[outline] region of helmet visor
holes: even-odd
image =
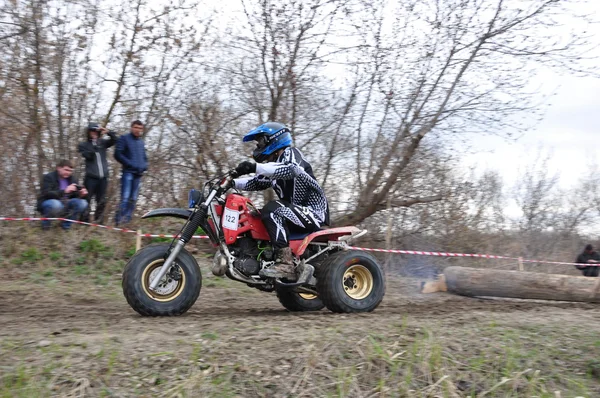
[[[265,134],[264,134],[257,137],[256,138],[257,146],[256,144],[256,148],[257,152],[258,150],[262,151],[263,150],[268,146],[269,142],[269,137]]]

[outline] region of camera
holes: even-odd
[[[102,128],[100,124],[96,122],[90,122],[89,124],[88,122],[87,131],[90,132],[94,132],[101,133]]]
[[[76,190],[79,191],[83,189],[84,187],[78,184],[75,184]]]

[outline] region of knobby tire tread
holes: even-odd
[[[140,298],[140,295],[147,295],[144,291],[140,291],[136,285],[136,276],[137,270],[131,268],[136,266],[142,268],[144,267],[146,263],[136,263],[135,261],[138,256],[147,254],[152,247],[167,247],[164,243],[151,244],[139,251],[129,260],[123,272],[123,278],[122,285],[124,295],[130,307],[143,316],[177,316],[182,314],[189,310],[198,299],[202,285],[202,279],[199,267],[195,259],[188,252],[182,252],[178,258],[178,262],[182,268],[182,272],[186,272],[185,267],[192,267],[196,269],[196,273],[192,270],[186,274],[186,278],[189,278],[191,284],[193,277],[197,278],[197,288],[189,294],[189,289],[186,288],[182,293],[184,299],[177,308],[165,309],[158,308],[146,305]],[[189,260],[192,260],[189,265],[184,263]],[[151,301],[157,305],[160,305],[160,303]]]
[[[340,313],[370,312],[378,307],[382,300],[380,299],[375,306],[366,310],[352,307],[340,300],[336,292],[335,285],[341,282],[335,278],[335,272],[331,272],[330,268],[338,266],[341,258],[345,256],[351,257],[357,255],[367,258],[377,264],[377,260],[372,256],[366,253],[358,253],[355,251],[339,251],[329,256],[321,265],[317,270],[317,288],[319,296],[327,308],[333,312]],[[385,292],[385,275],[381,269],[382,284],[381,289],[383,289],[382,299]]]
[[[324,308],[325,306],[320,299],[320,295],[314,300],[318,300],[322,304],[310,308],[303,306],[301,302],[297,299],[302,297],[295,298],[294,295],[298,295],[298,293],[290,290],[278,289],[276,292],[279,301],[283,307],[292,312],[311,312],[318,311]]]

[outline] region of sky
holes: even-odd
[[[540,122],[515,140],[509,140],[492,136],[476,136],[470,141],[471,147],[470,153],[463,158],[464,167],[474,167],[478,171],[489,170],[498,171],[503,178],[506,185],[512,185],[519,177],[520,173],[536,154],[539,147],[543,154],[551,154],[549,168],[560,175],[559,186],[565,190],[576,184],[579,178],[589,172],[591,163],[600,164],[600,76],[576,76],[572,74],[561,75],[548,71],[540,71],[539,77],[531,84],[543,87],[543,91],[555,93],[547,101],[549,106]],[[592,31],[588,33],[595,35],[596,47],[587,54],[589,65],[600,75],[600,50],[600,23],[588,26]],[[600,21],[600,1],[589,1],[582,6],[581,12],[589,15],[596,21]]]
[[[555,95],[551,98],[549,107],[540,123],[533,129],[524,133],[518,138],[511,140],[494,136],[484,136],[474,137],[470,142],[472,146],[470,153],[463,158],[463,165],[468,166],[476,166],[476,170],[497,170],[507,184],[511,185],[518,179],[520,172],[534,157],[539,147],[543,153],[552,155],[548,167],[560,173],[560,186],[566,189],[576,183],[579,178],[587,172],[592,161],[600,164],[600,78],[586,77],[562,76],[556,84]]]
[[[552,155],[549,165],[552,170],[560,173],[559,187],[567,189],[577,183],[578,178],[586,173],[592,161],[600,164],[600,77],[580,77],[565,75],[559,75],[547,70],[540,70],[538,77],[532,82],[532,86],[539,87],[546,93],[554,93],[548,100],[549,106],[542,121],[519,137],[513,140],[482,134],[469,138],[470,151],[461,155],[464,168],[475,166],[476,171],[494,170],[500,173],[507,187],[513,185],[528,162],[532,160],[539,148]],[[220,10],[220,18],[229,19],[241,10],[241,0],[207,0],[206,4]],[[582,0],[578,5],[578,10],[583,14],[591,15],[593,20],[600,21],[600,0]],[[590,56],[599,58],[591,61],[591,65],[600,65],[600,39],[595,39],[599,41],[598,46]],[[591,27],[595,36],[600,37],[600,24]],[[573,21],[570,17],[564,28],[571,31]]]

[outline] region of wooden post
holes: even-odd
[[[519,271],[524,271],[523,261],[522,257],[519,257],[518,259]]]
[[[136,243],[136,252],[140,250],[141,249],[142,235],[142,230],[140,229],[137,230]]]
[[[388,198],[386,207],[388,219],[387,220],[387,225],[385,242],[385,246],[386,250],[391,250],[391,244],[393,228],[393,215],[391,209],[392,209],[391,204],[391,198],[392,194],[390,191]],[[384,268],[385,272],[389,272],[391,265],[391,259],[392,257],[390,253],[386,253],[386,259]]]

